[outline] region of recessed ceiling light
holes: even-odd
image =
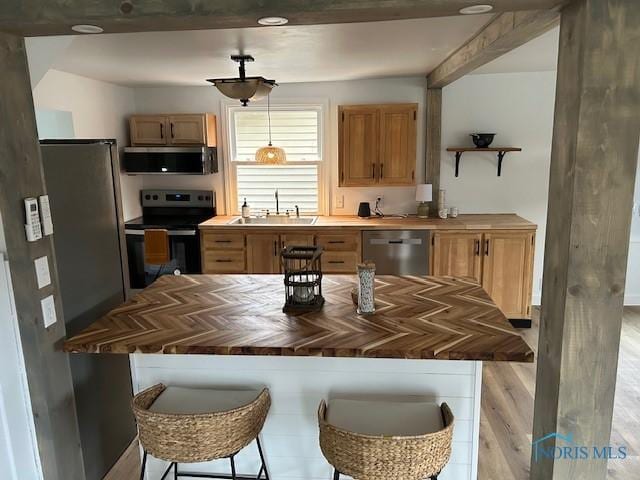
[[[257,20],[260,25],[269,26],[278,26],[287,24],[289,21],[288,19],[284,17],[273,16],[269,16],[267,17],[263,17]]]
[[[96,34],[104,32],[104,29],[95,25],[82,24],[78,25],[75,25],[71,27],[72,30],[79,33],[94,34]]]
[[[461,14],[470,15],[477,14],[481,14],[489,12],[493,10],[493,6],[486,4],[479,5],[475,5],[463,8],[460,11]]]

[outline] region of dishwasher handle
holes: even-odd
[[[394,239],[393,239],[371,238],[369,240],[369,244],[374,245],[423,245],[423,239],[419,238]]]

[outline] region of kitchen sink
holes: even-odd
[[[301,217],[276,215],[270,215],[272,216],[262,217],[238,218],[234,219],[227,224],[232,225],[304,225],[314,225],[318,217],[316,216]]]

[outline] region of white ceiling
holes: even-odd
[[[557,65],[559,38],[559,26],[522,46],[513,50],[473,72],[474,74],[495,73],[529,72],[544,71],[556,71]]]
[[[490,20],[491,15],[479,15],[403,20],[365,23],[272,27],[237,29],[76,36],[64,53],[53,62],[52,68],[88,77],[125,85],[206,85],[205,78],[237,77],[237,65],[228,58],[233,53],[244,52],[255,56],[256,62],[247,65],[247,75],[260,75],[282,83],[345,80],[398,76],[423,75],[432,70],[453,51],[471,37]],[[48,37],[28,38],[30,51],[47,50]]]

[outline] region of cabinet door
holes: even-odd
[[[484,239],[483,252],[484,256],[483,265],[482,285],[506,316],[515,319],[530,317],[530,310],[532,287],[534,232],[494,232],[485,234]]]
[[[247,234],[246,238],[247,266],[248,273],[259,273],[270,274],[279,273],[280,269],[279,260],[279,236],[276,234]]]
[[[206,126],[205,115],[173,115],[169,117],[169,143],[176,145],[206,145]]]
[[[481,254],[482,238],[482,234],[478,233],[458,232],[435,232],[433,239],[432,269],[433,275],[442,276],[471,277],[481,282],[481,271],[482,259]]]
[[[167,117],[158,115],[138,115],[130,117],[130,134],[132,146],[141,145],[166,145],[168,142]]]
[[[380,117],[378,108],[366,106],[360,107],[340,107],[339,150],[339,186],[364,186],[376,184],[378,180],[379,148],[380,143],[379,139]]]
[[[379,183],[383,185],[415,185],[416,153],[417,136],[416,132],[417,112],[417,105],[411,104],[409,105],[391,105],[382,107],[380,117],[380,150]]]

